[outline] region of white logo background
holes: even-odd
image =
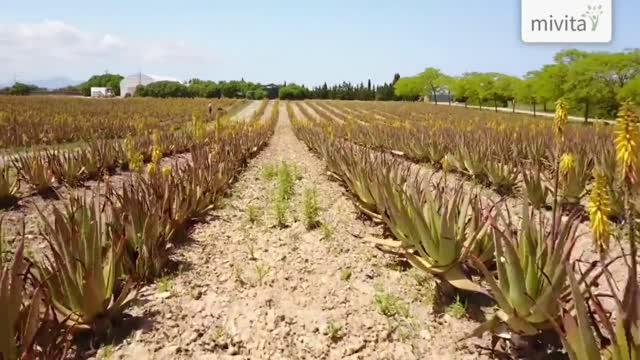
[[[521,0],[521,34],[523,42],[532,43],[607,43],[612,40],[613,14],[612,0]],[[573,17],[575,30],[580,19],[586,21],[586,31],[571,31],[571,24],[568,24],[569,31],[565,31],[566,14],[569,20]],[[592,32],[592,18],[582,16],[588,12],[590,5],[592,9],[591,14],[599,14],[597,28]],[[554,25],[562,25],[562,30],[557,30],[555,26],[551,29],[551,21],[555,21]],[[546,23],[547,30],[543,31]]]

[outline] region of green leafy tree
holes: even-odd
[[[446,78],[444,74],[437,68],[430,67],[427,68],[417,76],[422,82],[424,87],[423,91],[420,95],[425,95],[430,94],[430,96],[437,105],[437,95],[443,88],[446,83]]]
[[[2,92],[10,95],[14,95],[23,96],[28,95],[34,92],[44,90],[34,85],[21,83],[20,82],[16,82],[13,86],[3,89]]]
[[[538,98],[535,91],[536,86],[535,81],[535,77],[534,73],[528,73],[523,80],[519,81],[516,85],[514,94],[515,98],[515,101],[526,104],[532,105],[533,115],[535,118],[536,114],[536,106],[538,102]]]
[[[517,77],[501,74],[500,73],[495,82],[496,96],[508,102],[510,101],[512,104],[512,111],[515,112],[516,100],[517,99],[516,94],[523,80]]]
[[[465,73],[453,83],[452,89],[455,97],[460,100],[464,101],[466,107],[469,101],[473,102],[476,101],[479,103],[480,107],[482,107],[481,95],[481,74],[476,72],[469,72]]]
[[[283,100],[300,100],[304,99],[308,97],[308,91],[305,87],[292,83],[284,86],[279,89],[279,98]]]
[[[467,108],[467,102],[470,97],[469,90],[470,85],[469,80],[467,74],[464,75],[456,78],[452,78],[451,85],[451,92],[453,96],[457,102],[463,102]]]
[[[89,80],[83,83],[78,86],[80,90],[84,96],[91,96],[91,87],[110,87],[113,91],[116,96],[120,95],[120,82],[124,77],[118,74],[111,74],[107,73],[105,74],[92,76]]]
[[[638,76],[627,82],[618,95],[618,100],[623,101],[629,99],[636,104],[640,104],[640,76]]]
[[[568,68],[565,64],[559,63],[544,66],[533,74],[534,87],[537,99],[543,106],[544,111],[547,111],[546,104],[555,101],[565,95],[565,85]]]
[[[615,102],[616,94],[608,89],[603,81],[601,81],[594,75],[597,65],[596,58],[584,57],[569,63],[566,77],[566,81],[564,85],[565,97],[572,103],[574,108],[582,107],[584,114],[584,119],[586,123],[590,116],[590,111],[595,104],[606,102],[607,97],[611,97]]]
[[[158,81],[145,86],[141,85],[136,88],[135,96],[142,97],[171,98],[186,97],[195,97],[194,92],[186,85],[179,82],[171,81]]]
[[[425,86],[424,81],[418,75],[413,77],[404,77],[399,79],[394,85],[394,91],[395,95],[404,100],[416,100],[424,94]]]

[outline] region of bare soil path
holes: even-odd
[[[237,120],[243,121],[250,120],[253,116],[260,106],[261,101],[257,100],[253,100],[255,101],[252,101],[247,105],[242,108],[239,112],[232,116],[232,119]]]
[[[142,290],[141,300],[132,313],[148,320],[148,326],[133,333],[122,344],[113,345],[111,359],[417,359],[479,359],[474,343],[457,341],[477,324],[465,317],[457,319],[452,312],[433,302],[433,285],[429,279],[391,256],[381,253],[362,239],[368,235],[380,236],[382,229],[363,221],[339,184],[328,180],[324,165],[295,137],[288,118],[285,104],[280,104],[278,124],[270,144],[251,162],[235,184],[223,207],[212,214],[208,222],[196,226],[190,243],[177,250],[175,259],[183,268],[172,276]],[[287,215],[288,227],[281,229],[275,225],[273,194],[277,182],[264,176],[264,168],[284,162],[295,168],[298,175]],[[314,187],[318,194],[322,227],[308,231],[301,221],[303,191]]]

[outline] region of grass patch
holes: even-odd
[[[261,263],[257,263],[259,264],[256,264],[254,269],[256,276],[256,277],[258,284],[262,284],[265,277],[269,274],[271,270],[269,266]]]
[[[453,317],[457,319],[461,319],[465,317],[467,314],[467,306],[466,302],[461,300],[459,295],[457,295],[455,301],[446,308],[446,313]]]
[[[277,170],[277,166],[273,164],[267,164],[262,167],[262,176],[265,180],[269,181],[274,180],[277,175],[278,171]]]
[[[173,289],[174,283],[173,285],[173,281],[170,277],[166,276],[163,276],[157,280],[157,288],[159,292],[163,293],[167,292],[171,293]]]
[[[330,340],[334,343],[340,341],[343,337],[344,339],[345,334],[343,331],[343,327],[337,323],[333,320],[329,320],[326,325],[325,332],[325,333]]]
[[[378,309],[381,314],[387,317],[394,317],[398,315],[404,317],[409,317],[409,308],[407,304],[403,302],[400,298],[386,291],[382,290],[378,290],[374,296],[374,300],[376,305]]]
[[[327,224],[326,223],[322,223],[320,226],[320,228],[322,235],[322,240],[331,240],[333,236],[333,231],[331,227]]]

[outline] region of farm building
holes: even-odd
[[[120,83],[120,96],[123,97],[130,96],[134,95],[136,87],[139,85],[148,85],[155,82],[162,81],[173,81],[180,82],[180,80],[172,77],[153,75],[140,73],[126,76]]]
[[[108,87],[91,87],[90,91],[91,97],[96,98],[112,97],[114,94],[112,88]]]

